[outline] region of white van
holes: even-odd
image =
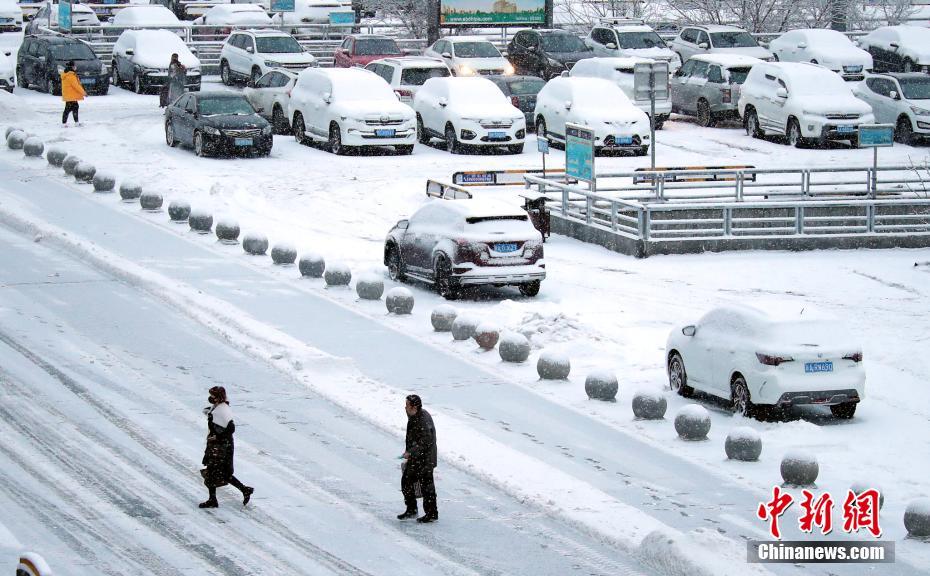
[[[655,60],[646,58],[634,57],[598,57],[579,61],[570,72],[571,77],[594,77],[609,80],[621,88],[631,101],[649,116],[651,109],[651,104],[649,100],[635,100],[635,91],[634,68],[637,63],[645,63],[652,64]],[[668,97],[662,100],[657,99],[655,105],[655,128],[660,129],[671,113],[672,107],[671,101]]]
[[[15,0],[0,0],[0,50],[9,51],[16,51],[22,43],[24,35],[23,14],[22,10]]]

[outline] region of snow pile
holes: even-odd
[[[511,326],[513,330],[521,333],[533,342],[534,346],[543,347],[566,342],[574,342],[591,337],[591,331],[582,324],[576,315],[569,315],[559,309],[554,310],[544,306],[539,309],[525,314],[515,324]]]

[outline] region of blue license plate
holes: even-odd
[[[393,129],[375,129],[375,137],[391,138],[395,137],[396,131]]]
[[[495,251],[502,253],[509,253],[517,251],[518,247],[516,243],[506,243],[502,244],[495,244]]]
[[[631,145],[633,142],[633,138],[630,136],[615,136],[614,140],[617,145]]]
[[[253,144],[253,139],[251,138],[235,138],[233,143],[237,146],[252,146]]]
[[[498,131],[492,131],[488,133],[488,138],[492,140],[501,140],[506,139],[506,132]]]
[[[851,133],[855,132],[855,127],[853,126],[838,126],[836,130],[840,133]]]
[[[805,363],[805,373],[810,373],[833,372],[833,363],[828,361],[829,362],[813,362]]]
[[[83,78],[81,79],[80,80],[81,84],[86,86],[89,85],[94,85],[95,83],[95,79],[91,78]]]
[[[858,73],[862,71],[863,67],[861,66],[845,66],[844,70],[849,73]]]

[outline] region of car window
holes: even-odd
[[[694,68],[694,66],[697,61],[695,60],[687,60],[684,64],[680,69],[677,75],[681,77],[686,77],[690,76]]]
[[[707,43],[709,44],[708,36],[705,32],[701,31],[700,31],[697,37],[697,44]]]
[[[354,55],[399,55],[402,53],[393,39],[386,38],[382,39],[374,38],[364,38],[356,41]]]
[[[709,67],[709,63],[702,61],[696,61],[692,70],[691,76],[697,78],[706,79]]]
[[[592,40],[602,45],[605,45],[609,43],[616,43],[614,31],[604,28],[595,28],[592,34]]]
[[[731,84],[736,84],[741,85],[745,82],[748,75],[752,67],[735,67],[728,69],[729,80]]]
[[[709,82],[714,83],[722,84],[724,82],[723,75],[719,66],[715,65],[711,65],[708,70],[707,77]]]
[[[188,102],[191,97],[191,96],[187,94],[183,94],[178,100],[176,104],[176,106],[180,108],[185,109],[187,108]]]
[[[270,37],[261,37],[256,39],[257,51],[260,53],[270,53],[274,54],[283,53],[301,53],[303,49],[294,37],[288,36],[274,36]]]
[[[494,45],[486,41],[464,41],[454,43],[455,56],[461,58],[492,58],[501,57],[500,53]]]
[[[350,48],[351,43],[351,39],[347,38],[341,43],[341,48],[346,49]]]
[[[394,69],[388,65],[382,64],[377,64],[373,72],[390,84],[392,82],[394,73]]]
[[[237,97],[233,98],[229,97],[212,97],[198,99],[197,106],[199,111],[203,116],[222,115],[251,115],[255,111],[244,97]]]
[[[877,78],[869,78],[866,83],[869,88],[875,93],[884,96],[889,96],[889,87],[883,79]]]
[[[538,94],[545,84],[544,80],[537,78],[533,78],[527,77],[526,79],[512,80],[506,83],[509,89],[509,93],[515,95],[529,95]]]
[[[681,32],[680,37],[683,41],[695,44],[697,43],[698,31],[695,29],[690,28],[686,28]]]
[[[583,42],[577,37],[572,34],[563,33],[557,34],[547,34],[542,37],[542,44],[544,51],[552,53],[565,53],[586,51],[587,49]]]
[[[285,74],[280,73],[276,73],[276,77],[272,82],[271,87],[278,88],[287,86],[291,81],[291,77]]]
[[[899,80],[904,97],[911,100],[925,100],[930,99],[930,76],[922,77],[910,77]]]
[[[80,42],[70,42],[68,43],[55,45],[50,48],[51,55],[58,61],[81,60],[94,60],[96,57],[92,50],[87,45]]]
[[[640,49],[667,48],[665,42],[653,31],[639,31],[635,32],[627,32],[618,34],[619,43],[619,47],[626,49]]]
[[[424,68],[408,68],[403,70],[400,83],[404,85],[419,86],[423,85],[429,78],[446,77],[450,76],[450,71],[444,67],[426,67]]]
[[[713,42],[713,47],[718,48],[756,47],[758,45],[756,41],[749,33],[742,31],[729,31],[725,32],[712,33],[711,37]]]
[[[261,77],[255,84],[255,88],[266,88],[270,87],[275,77],[276,73],[272,72],[273,73],[268,73]]]

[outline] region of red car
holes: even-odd
[[[355,34],[346,36],[339,48],[334,53],[334,66],[345,68],[356,66],[365,66],[373,61],[384,58],[404,55],[394,39],[382,35]]]

